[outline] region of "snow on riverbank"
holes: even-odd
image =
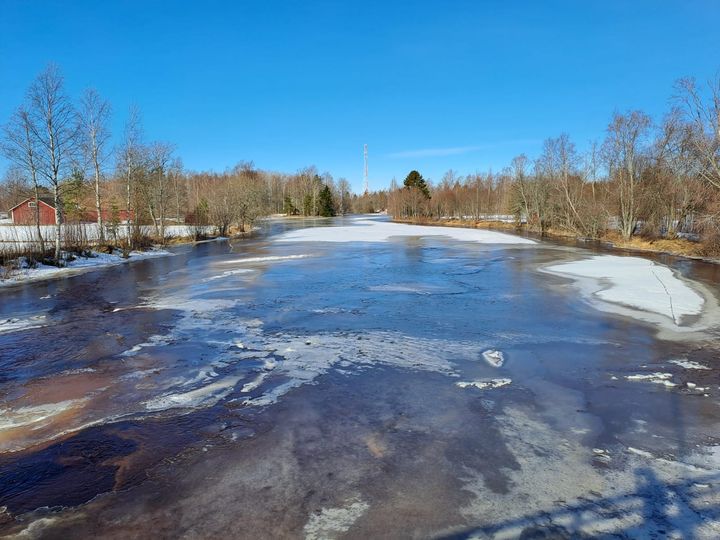
[[[671,269],[643,258],[602,255],[582,260],[545,267],[542,271],[554,274],[571,277],[576,280],[584,294],[593,300],[600,301],[599,308],[620,313],[667,326],[669,318],[672,327],[680,327],[686,318],[702,315],[706,300],[697,290],[700,286],[691,287],[688,282],[675,275]]]
[[[534,241],[513,235],[488,230],[445,227],[438,227],[402,224],[360,218],[352,220],[351,225],[331,227],[313,227],[287,232],[277,237],[277,241],[284,242],[386,242],[394,237],[445,237],[455,240],[491,244],[537,244]]]
[[[149,258],[171,255],[169,251],[157,249],[143,252],[135,251],[131,252],[129,258],[124,258],[118,251],[112,254],[93,252],[91,257],[78,257],[68,262],[66,266],[60,267],[39,264],[34,268],[24,268],[14,271],[7,279],[0,279],[0,287],[32,281],[37,281],[72,275],[86,271]]]

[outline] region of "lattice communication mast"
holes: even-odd
[[[364,143],[364,194],[369,194],[368,168],[368,145]]]

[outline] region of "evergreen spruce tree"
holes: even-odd
[[[283,208],[286,215],[297,215],[299,212],[297,208],[294,205],[290,196],[286,195],[284,199],[284,204]]]
[[[420,190],[427,199],[430,199],[430,194],[429,189],[426,182],[420,173],[416,170],[412,170],[407,176],[404,182],[404,186],[409,189],[414,187]]]
[[[318,207],[319,215],[325,217],[330,217],[335,215],[335,208],[333,195],[328,185],[324,185],[319,194],[318,203]]]

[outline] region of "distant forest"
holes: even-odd
[[[248,231],[259,217],[280,213],[305,216],[329,216],[351,212],[372,212],[384,208],[385,200],[374,195],[359,197],[351,193],[351,186],[345,178],[335,179],[311,166],[291,174],[259,170],[249,161],[222,172],[187,171],[171,142],[145,140],[140,112],[136,107],[128,111],[123,132],[114,145],[110,130],[112,105],[93,89],[87,89],[77,100],[66,93],[63,76],[57,66],[51,64],[29,86],[25,99],[3,126],[0,149],[11,164],[0,183],[0,211],[6,211],[29,197],[50,200],[57,209],[56,228],[62,232],[62,225],[79,222],[92,211],[103,241],[110,242],[109,229],[126,228],[132,232],[121,239],[132,248],[146,242],[147,224],[154,231],[153,240],[164,243],[166,225],[182,223],[199,226],[213,226],[220,235]],[[57,233],[54,258],[61,256],[62,233]],[[38,242],[42,245],[42,232],[36,210]]]
[[[411,172],[400,187],[394,180],[388,195],[388,211],[395,217],[420,221],[430,219],[491,220],[500,215],[513,215],[518,224],[540,233],[554,232],[578,237],[599,238],[612,232],[627,240],[636,235],[648,238],[685,238],[700,242],[705,255],[720,255],[720,82],[719,78],[701,86],[691,79],[677,81],[669,112],[657,122],[640,110],[616,112],[609,121],[604,140],[590,142],[587,152],[580,153],[568,134],[546,139],[540,155],[533,159],[523,154],[517,156],[499,173],[480,173],[462,176],[450,170],[434,185],[416,171]]]
[[[1,151],[11,164],[0,183],[0,210],[6,210],[28,197],[51,197],[58,209],[56,226],[79,221],[93,209],[103,242],[109,227],[120,227],[119,215],[127,216],[121,225],[131,232],[122,239],[131,246],[147,241],[141,237],[150,225],[156,241],[164,242],[166,225],[181,223],[213,227],[221,235],[250,230],[258,218],[272,214],[320,216],[387,210],[394,218],[415,220],[494,220],[498,215],[513,216],[516,223],[539,233],[553,232],[596,239],[612,232],[627,240],[636,235],[654,238],[685,238],[699,243],[705,255],[720,254],[720,78],[699,86],[693,79],[678,80],[668,113],[657,122],[640,110],[615,113],[609,121],[604,140],[590,142],[586,152],[580,153],[567,133],[545,140],[540,156],[517,155],[505,170],[461,176],[451,170],[434,183],[412,170],[400,186],[394,179],[389,190],[360,195],[353,194],[348,181],[310,167],[293,173],[262,171],[247,161],[223,172],[187,171],[171,142],[145,140],[140,112],[134,108],[127,112],[124,130],[114,145],[109,128],[112,107],[96,90],[88,89],[77,100],[67,95],[59,68],[51,64],[28,88],[26,99],[3,126]],[[61,241],[58,233],[54,255],[59,256]]]

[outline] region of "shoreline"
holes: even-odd
[[[529,232],[524,225],[519,226],[514,223],[495,221],[419,219],[414,220],[392,218],[393,222],[401,224],[433,226],[455,228],[484,229],[499,230],[516,236],[527,237],[539,240],[547,239],[559,241],[575,241],[580,248],[584,244],[601,246],[611,251],[645,253],[660,255],[667,255],[714,264],[720,264],[720,258],[714,258],[697,253],[698,244],[684,239],[662,239],[652,240],[634,236],[630,241],[625,241],[616,233],[605,234],[601,238],[593,239],[555,230],[548,231],[544,234]]]
[[[0,278],[0,290],[29,283],[33,283],[55,279],[71,277],[91,271],[148,259],[175,255],[168,248],[184,245],[192,245],[226,240],[230,237],[220,236],[196,241],[189,238],[173,238],[165,245],[155,244],[150,249],[130,252],[130,255],[126,258],[119,254],[117,249],[112,253],[90,250],[93,255],[87,258],[73,253],[74,258],[67,266],[59,267],[48,265],[39,264],[34,268],[21,268],[14,270],[7,278]]]

